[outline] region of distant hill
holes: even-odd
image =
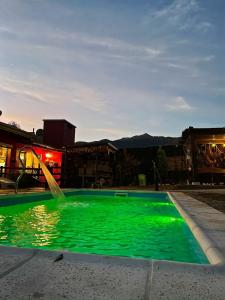
[[[129,148],[145,148],[154,146],[167,145],[175,145],[179,143],[180,138],[176,137],[153,136],[152,136],[148,134],[146,132],[145,134],[133,136],[134,137],[127,137],[112,141],[107,139],[102,140],[93,142],[91,143],[110,143],[114,145],[116,147],[120,149]],[[90,143],[84,142],[77,142],[76,145],[83,145],[88,144]]]

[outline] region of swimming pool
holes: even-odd
[[[23,196],[0,197],[0,245],[15,246],[29,248],[38,248],[52,250],[66,250],[71,252],[141,258],[167,260],[197,263],[208,263],[207,259],[184,220],[180,215],[166,193],[124,192],[88,190],[66,192],[66,201],[58,201],[51,198],[49,194],[42,194]]]

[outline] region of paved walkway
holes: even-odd
[[[225,290],[225,266],[200,265],[162,261],[113,257],[68,253],[64,253],[63,259],[55,262],[56,258],[61,252],[54,252],[15,248],[0,247],[0,300],[26,300],[30,299],[55,300],[63,300],[67,299],[76,300],[158,300],[179,300],[183,299],[198,300],[224,300]]]
[[[171,195],[175,198],[178,203],[184,210],[194,221],[202,230],[207,237],[216,245],[221,253],[225,256],[225,214],[211,207],[206,204],[195,199],[181,192],[171,192]],[[213,198],[213,191],[212,196]]]

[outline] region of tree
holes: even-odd
[[[8,124],[19,129],[20,129],[20,125],[14,121],[10,121]]]
[[[135,178],[137,175],[137,169],[140,164],[140,162],[136,157],[135,155],[131,153],[126,149],[119,151],[118,155],[117,153],[117,158],[116,169],[117,177],[119,180],[119,185],[123,185],[134,184]]]
[[[43,129],[37,129],[36,132],[36,136],[43,136]]]
[[[157,151],[157,155],[156,160],[157,167],[162,181],[165,182],[166,178],[167,180],[168,173],[168,169],[167,158],[165,150],[160,146]]]

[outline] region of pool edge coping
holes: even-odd
[[[191,231],[194,236],[200,245],[204,253],[208,259],[211,265],[225,265],[225,258],[223,254],[221,252],[219,248],[215,243],[208,235],[206,230],[202,228],[201,227],[190,215],[178,202],[171,194],[171,192],[167,192],[167,194],[172,203],[173,203],[180,214],[183,217]]]

